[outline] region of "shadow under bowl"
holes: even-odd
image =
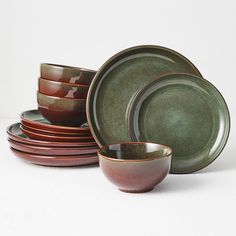
[[[72,83],[90,85],[94,76],[95,76],[96,72],[96,71],[88,69],[81,68],[63,65],[54,64],[42,63],[41,66],[41,77],[45,79],[62,82],[68,83]]]
[[[60,82],[47,80],[48,79],[39,78],[38,83],[38,88],[39,92],[46,95],[59,97],[64,98],[72,98],[76,99],[79,98],[86,99],[89,86],[87,85],[77,84],[73,84]]]
[[[117,186],[119,190],[126,192],[133,193],[139,193],[146,192],[150,191],[164,179],[169,172],[170,168],[171,162],[172,151],[170,147],[164,145],[152,143],[138,142],[131,142],[127,143],[121,143],[108,145],[103,147],[98,151],[99,163],[102,170],[107,179]]]
[[[75,126],[79,126],[87,121],[86,116],[86,99],[78,99],[62,98],[45,95],[38,92],[37,94],[38,108],[38,109],[43,116],[45,118],[53,124],[62,125]]]

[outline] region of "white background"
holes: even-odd
[[[0,118],[0,154],[0,236],[37,235],[137,235],[236,235],[235,217],[236,211],[236,179],[235,134],[236,108],[235,104],[236,32],[236,9],[235,0],[200,0],[196,1],[184,0],[172,1],[168,0],[162,1],[108,1],[70,0],[64,1],[0,0]],[[229,106],[232,124],[231,135],[225,150],[214,163],[200,172],[189,175],[169,175],[163,183],[152,192],[144,194],[127,194],[120,192],[105,179],[98,167],[68,168],[50,168],[31,165],[16,159],[9,150],[5,130],[7,125],[19,121],[19,113],[36,107],[37,79],[39,75],[39,63],[46,62],[65,64],[97,69],[111,56],[122,49],[139,44],[156,44],[172,48],[189,58],[198,68],[206,79],[212,82],[223,94]]]

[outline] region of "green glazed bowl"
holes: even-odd
[[[171,164],[172,149],[167,146],[153,143],[137,142],[129,142],[123,143],[114,144],[102,147],[98,152],[100,166],[103,172],[107,179],[117,186],[119,190],[126,192],[133,193],[139,193],[146,192],[150,191],[164,179],[169,172]]]
[[[88,69],[81,68],[68,66],[64,65],[50,64],[46,63],[42,63],[41,66],[41,77],[45,79],[61,82],[81,84],[90,85],[91,82],[96,73],[96,71]]]
[[[37,94],[38,108],[38,109],[43,116],[49,121],[53,124],[61,125],[74,126],[79,126],[87,121],[86,116],[86,99],[78,99],[62,98],[50,96],[45,95],[38,92]]]
[[[59,97],[70,98],[75,98],[73,99],[81,98],[86,99],[89,86],[87,85],[78,84],[66,83],[48,80],[47,79],[39,78],[38,83],[38,88],[39,92],[46,95]]]

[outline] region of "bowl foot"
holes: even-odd
[[[153,188],[148,188],[150,189],[138,190],[131,190],[119,189],[120,191],[128,193],[142,193],[149,192],[153,190]]]

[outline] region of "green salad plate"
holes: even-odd
[[[170,74],[158,78],[139,91],[133,99],[129,111],[129,131],[133,141],[145,141],[165,144],[170,146],[173,150],[171,169],[170,173],[190,173],[204,168],[216,159],[223,149],[227,141],[230,129],[230,115],[225,100],[217,89],[208,81],[199,77],[189,74]]]

